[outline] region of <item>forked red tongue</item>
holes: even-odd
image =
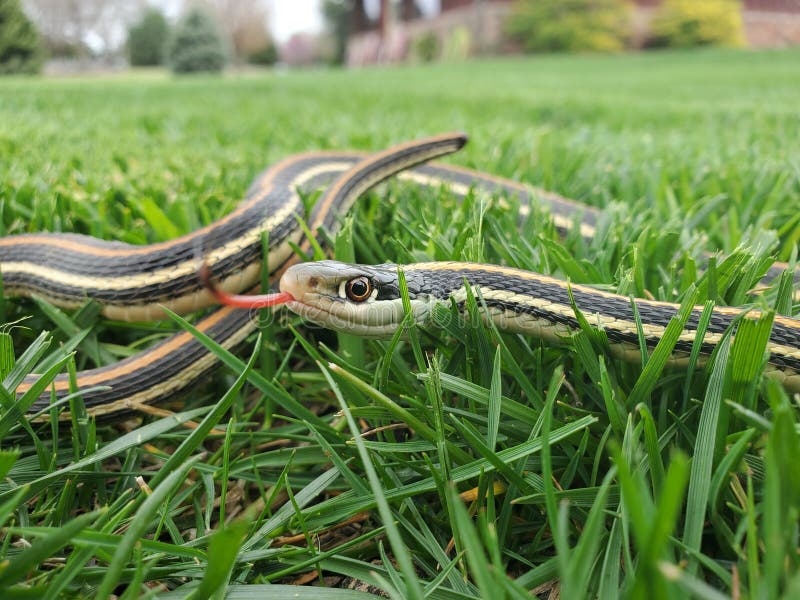
[[[206,287],[214,296],[217,301],[221,304],[238,308],[250,309],[261,308],[280,305],[294,300],[294,298],[289,292],[283,292],[259,295],[249,295],[231,294],[217,287],[212,281],[210,271],[205,264],[199,269],[199,276]]]
[[[250,309],[261,308],[279,305],[295,300],[293,296],[287,292],[274,293],[259,295],[248,295],[230,294],[218,288],[212,288],[211,291],[219,303],[225,305],[239,308]]]

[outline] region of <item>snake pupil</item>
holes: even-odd
[[[372,290],[371,282],[365,277],[361,276],[347,282],[346,287],[346,294],[349,299],[356,302],[362,302],[368,298]]]

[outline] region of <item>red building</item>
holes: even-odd
[[[403,23],[412,22],[426,16],[417,0],[379,0],[379,16],[374,19],[370,19],[367,13],[364,0],[356,0],[354,9],[352,30],[354,34],[361,33],[367,31],[385,29],[391,19]],[[470,8],[474,9],[483,4],[510,4],[511,0],[439,0],[439,7],[438,14],[442,14],[459,9]]]
[[[369,14],[365,0],[356,0],[352,16],[351,35],[348,45],[347,62],[352,66],[379,63],[401,62],[413,57],[415,42],[423,38],[433,36],[442,52],[453,57],[479,52],[494,51],[502,41],[503,24],[510,10],[512,0],[439,0],[438,10],[432,14],[427,14],[423,7],[428,7],[431,3],[412,0],[376,0],[370,3],[370,8],[378,8],[377,13]]]
[[[509,51],[503,35],[503,26],[514,0],[439,0],[438,10],[428,15],[422,7],[429,7],[432,3],[415,0],[356,0],[352,16],[351,35],[348,45],[348,65],[355,66],[368,64],[400,62],[415,58],[415,49],[423,37],[433,38],[439,52],[450,58],[458,58],[468,54]],[[745,37],[751,47],[777,47],[800,44],[800,0],[741,0]],[[640,45],[646,38],[650,22],[661,0],[633,0],[634,43]]]

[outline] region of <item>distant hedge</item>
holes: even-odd
[[[664,0],[658,9],[651,26],[651,38],[648,45],[659,47],[685,48],[698,46],[713,45],[740,46],[744,44],[744,36],[740,2],[736,0],[704,0],[700,2],[693,0]]]
[[[40,71],[43,59],[43,51],[38,33],[34,25],[27,17],[23,11],[19,0],[0,0],[0,74],[34,74]]]
[[[192,9],[176,27],[169,53],[169,62],[172,69],[175,73],[218,72],[222,70],[226,62],[226,55],[223,44],[212,19],[204,11],[197,9]]]
[[[625,48],[631,30],[630,21],[631,8],[627,0],[516,0],[506,25],[507,34],[528,52],[557,51],[617,51]]]

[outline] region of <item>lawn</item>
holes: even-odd
[[[209,384],[166,408],[180,417],[137,416],[117,423],[29,424],[13,421],[12,390],[1,399],[0,582],[6,597],[92,597],[99,588],[125,596],[200,597],[227,584],[233,597],[287,598],[283,584],[339,585],[343,576],[366,581],[396,598],[525,598],[559,589],[563,597],[773,597],[800,593],[796,547],[800,486],[796,401],[760,375],[763,351],[757,333],[723,345],[705,369],[685,371],[619,363],[605,350],[602,336],[588,329],[558,348],[465,322],[448,330],[420,330],[398,345],[335,336],[283,313],[262,335],[254,370],[264,376],[236,391],[237,369],[221,369]],[[148,71],[101,79],[0,79],[0,234],[63,230],[140,244],[170,239],[230,213],[260,170],[292,153],[322,149],[379,150],[400,141],[451,130],[466,131],[472,141],[447,161],[535,185],[604,209],[597,239],[558,238],[546,215],[538,212],[517,233],[516,214],[476,193],[460,206],[446,191],[389,183],[361,201],[336,245],[363,261],[476,260],[514,265],[622,293],[677,302],[754,303],[788,314],[793,310],[788,289],[773,289],[756,300],[746,294],[772,260],[794,260],[800,229],[800,50],[773,52],[716,51],[615,56],[512,58],[461,64],[343,72],[326,70],[177,79]],[[73,365],[78,370],[119,360],[180,327],[175,323],[122,324],[105,321],[90,307],[62,314],[39,302],[1,299],[1,322],[18,324],[0,335],[0,351],[13,342],[18,358],[45,329],[52,332],[50,350],[86,331]],[[367,598],[352,591],[297,588],[297,598]],[[314,411],[314,421],[281,407],[287,395]],[[216,418],[205,437],[178,423]],[[708,250],[723,254],[702,269]],[[352,426],[368,434],[356,443]],[[246,363],[253,343],[238,356]],[[12,369],[5,351],[2,373]],[[757,375],[741,380],[752,364]]]

